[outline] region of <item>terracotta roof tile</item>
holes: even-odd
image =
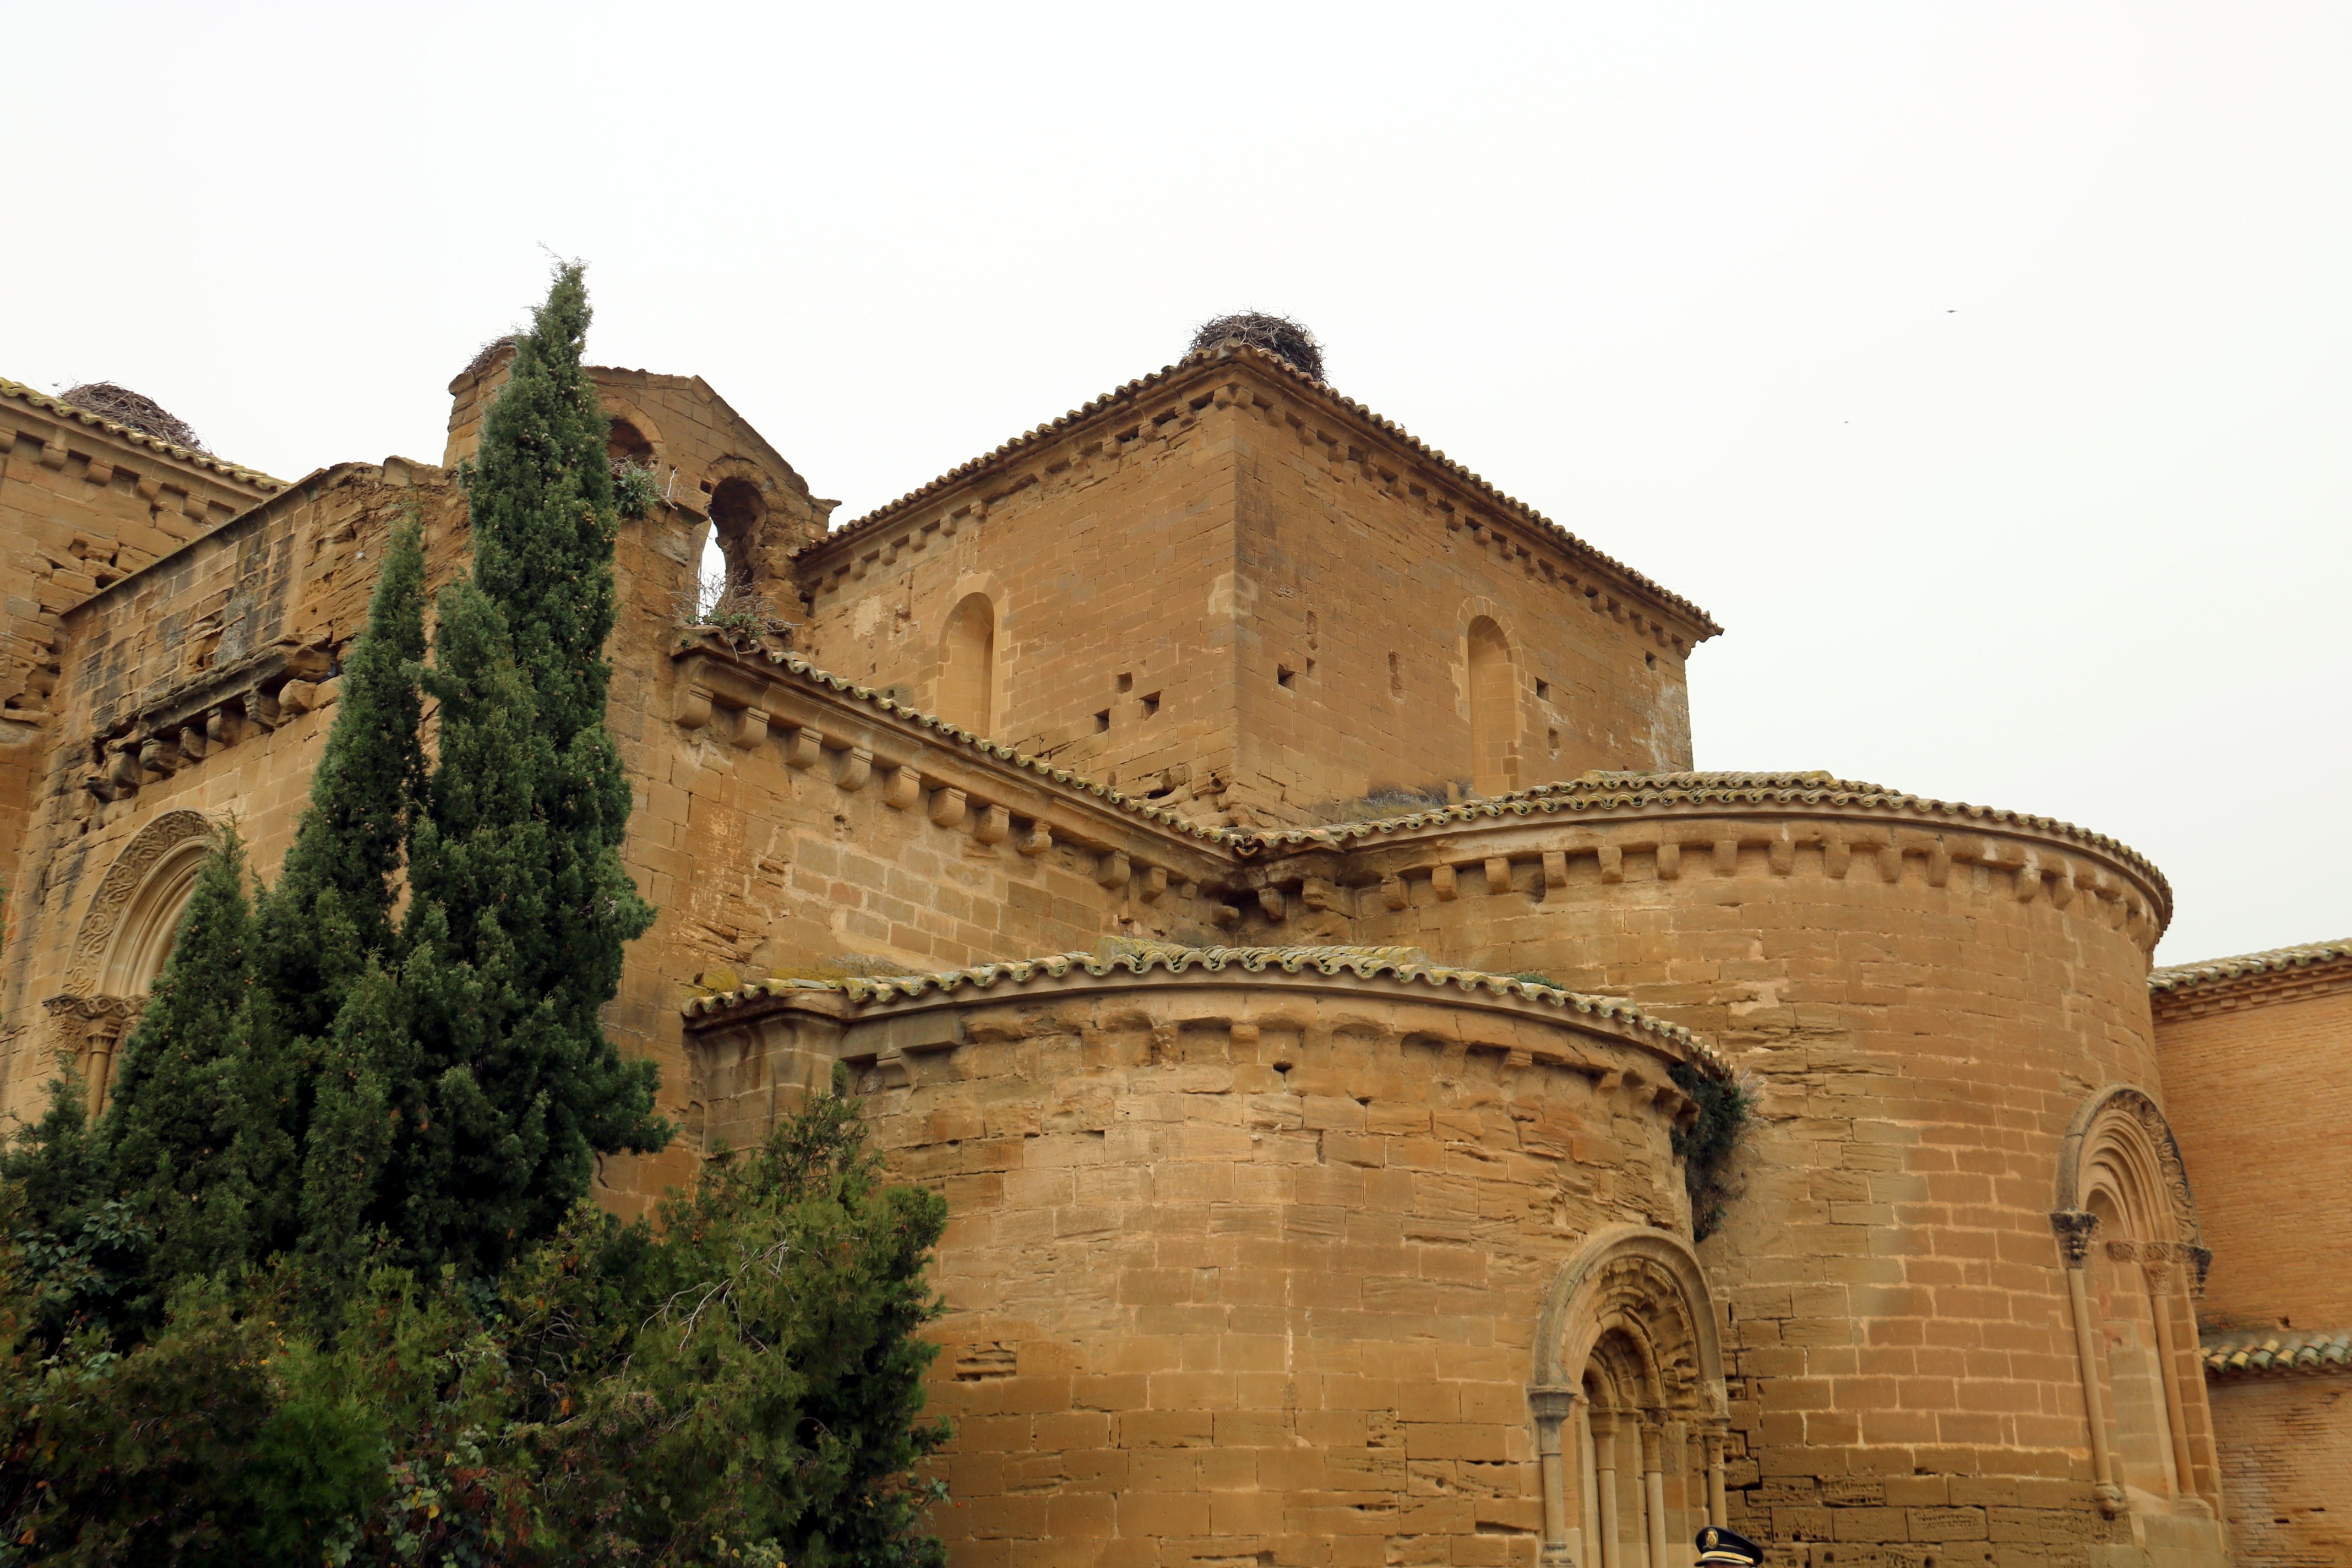
[[[2218,1376],[2326,1373],[2352,1367],[2352,1330],[2325,1330],[2305,1331],[2265,1331],[2203,1335],[2200,1351],[2208,1373]]]
[[[2162,994],[2172,994],[2210,984],[2352,962],[2352,939],[2305,944],[2185,964],[2160,967],[2150,972],[2150,990]]]
[[[1244,357],[1312,395],[1363,418],[1496,508],[1549,534],[1569,552],[1601,567],[1694,622],[1705,638],[1723,629],[1704,609],[1595,548],[1524,502],[1496,489],[1483,478],[1407,432],[1403,427],[1311,377],[1270,352],[1240,342],[1229,342],[1193,352],[1169,366],[1102,395],[1058,418],[1031,429],[801,548],[796,556],[819,552],[880,529],[904,512],[968,478],[1001,465],[1007,458],[1054,437],[1114,405],[1156,388],[1182,373],[1219,358]]]
[[[0,395],[90,426],[102,429],[115,437],[143,447],[198,468],[213,470],[237,481],[268,492],[282,490],[287,482],[272,476],[224,460],[209,454],[167,442],[5,377],[0,379]]]
[[[1078,973],[1101,978],[1124,971],[1139,976],[1152,972],[1258,974],[1272,969],[1293,975],[1307,973],[1423,985],[1528,1002],[1613,1023],[1727,1077],[1729,1069],[1711,1044],[1685,1027],[1656,1019],[1628,1002],[1472,969],[1433,964],[1418,949],[1336,946],[1189,948],[1159,942],[1114,942],[1097,952],[1067,952],[1033,959],[979,965],[940,973],[824,980],[782,979],[751,983],[733,990],[693,998],[680,1009],[687,1017],[706,1016],[761,997],[803,990],[837,991],[859,1005],[883,1006],[928,995],[1018,985]]]

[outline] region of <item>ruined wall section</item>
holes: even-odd
[[[16,887],[28,816],[58,734],[54,709],[64,665],[63,617],[84,600],[281,489],[283,481],[144,435],[16,383],[0,380],[0,886]]]
[[[462,570],[460,508],[454,488],[438,470],[390,458],[384,465],[346,465],[317,474],[90,598],[64,616],[59,643],[65,679],[53,697],[56,743],[47,754],[11,902],[8,942],[0,952],[0,1016],[7,1024],[0,1058],[0,1114],[27,1114],[53,1069],[43,1004],[85,984],[75,965],[100,880],[142,828],[174,811],[237,822],[259,869],[272,872],[291,839],[331,714],[341,654],[361,627],[389,527],[413,509],[427,527],[429,569],[436,584]]]
[[[2058,1163],[2071,1121],[2101,1086],[2122,1083],[2160,1095],[2144,977],[2169,898],[2150,868],[2117,846],[2058,824],[1927,803],[1827,781],[1694,775],[1611,794],[1595,786],[1359,835],[1292,836],[1318,851],[1257,867],[1293,926],[1351,917],[1356,941],[1409,943],[1483,969],[1538,971],[1706,1032],[1762,1089],[1759,1116],[1732,1170],[1736,1193],[1701,1252],[1723,1301],[1736,1448],[1731,1521],[1801,1561],[2084,1561],[2094,1545],[2173,1553],[2168,1562],[2219,1561],[2217,1460],[2195,1348],[2186,1258],[2149,1266],[2171,1341],[2168,1381],[2180,1417],[2168,1432],[2161,1399],[2105,1400],[2109,1420],[2140,1452],[2186,1441],[2183,1485],[2145,1473],[2125,1518],[2101,1511],[2063,1247],[2053,1230]],[[2156,1357],[2152,1341],[2120,1319],[2097,1330],[2101,1358]],[[2099,1265],[2123,1303],[2140,1271],[2136,1249]],[[1251,902],[1243,931],[1257,941],[1266,909]]]

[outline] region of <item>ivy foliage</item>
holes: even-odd
[[[1729,1195],[1723,1180],[1725,1168],[1745,1132],[1754,1104],[1752,1093],[1739,1082],[1713,1077],[1686,1063],[1675,1063],[1668,1069],[1673,1081],[1698,1105],[1698,1115],[1688,1130],[1677,1129],[1672,1135],[1674,1152],[1681,1158],[1691,1206],[1695,1239],[1704,1241],[1718,1228]]]

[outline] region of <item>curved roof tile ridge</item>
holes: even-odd
[[[1700,606],[1596,548],[1528,504],[1499,489],[1484,478],[1408,432],[1398,424],[1308,375],[1269,351],[1231,341],[1188,353],[1180,360],[1094,398],[1057,418],[1037,426],[793,551],[795,558],[877,530],[894,517],[1010,456],[1056,436],[1117,403],[1171,380],[1181,372],[1219,358],[1246,357],[1358,415],[1496,507],[1549,533],[1570,551],[1616,574],[1644,593],[1691,617],[1702,629],[1702,638],[1720,634],[1722,627]]]
[[[1394,816],[1297,828],[1259,830],[1246,836],[1244,853],[1294,847],[1338,847],[1353,839],[1447,824],[1567,810],[1577,812],[1688,805],[1737,806],[1804,804],[1892,811],[1920,816],[1962,818],[1991,826],[2013,826],[2074,840],[2115,856],[2146,875],[2170,898],[2168,883],[2153,863],[2118,840],[2053,817],[1927,797],[1818,772],[1787,773],[1696,772],[1650,773],[1603,772],[1492,797]]]
[[[2259,1330],[2208,1335],[2201,1341],[2200,1356],[2208,1371],[2216,1374],[2320,1373],[2352,1367],[2352,1330],[2286,1331]]]
[[[1059,785],[1089,794],[1118,808],[1204,842],[1231,845],[1241,837],[1239,830],[1197,825],[1163,807],[1148,805],[1112,787],[1003,744],[971,733],[940,718],[819,668],[799,655],[787,652],[764,651],[766,659],[795,675],[938,734],[945,742],[991,757],[1041,776]]]
[[[1061,978],[1075,973],[1107,978],[1120,971],[1141,976],[1153,972],[1258,974],[1274,968],[1291,975],[1307,972],[1450,988],[1545,1005],[1615,1023],[1675,1048],[1715,1075],[1728,1078],[1730,1068],[1710,1042],[1692,1030],[1653,1016],[1629,1002],[1480,970],[1433,963],[1415,949],[1349,946],[1232,947],[1191,948],[1171,943],[1129,942],[1109,952],[1076,952],[982,964],[937,973],[824,980],[782,979],[748,983],[733,990],[693,998],[680,1009],[687,1017],[706,1016],[758,998],[803,989],[838,992],[858,1005],[883,1005],[922,997]]]
[[[2148,980],[2152,992],[2170,993],[2226,981],[2316,966],[2352,959],[2352,937],[2342,940],[2308,943],[2154,969]]]
[[[255,487],[274,492],[286,488],[287,480],[161,439],[25,384],[0,376],[0,394],[85,425],[101,428],[116,437],[149,448],[199,468],[212,469]]]

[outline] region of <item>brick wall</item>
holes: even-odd
[[[2212,1405],[2221,1447],[2223,1478],[2235,1559],[2244,1568],[2342,1568],[2352,1562],[2352,1378],[2339,1373],[2326,1375],[2216,1379],[2212,1388]]]
[[[2352,982],[2341,977],[2325,989],[2282,986],[2251,993],[2223,1007],[2200,1008],[2192,992],[2161,1005],[2156,1031],[2168,1103],[2214,1256],[2200,1318],[2219,1329],[2290,1326],[2301,1330],[2352,1329],[2352,1142],[2343,1133],[2352,1123]]]

